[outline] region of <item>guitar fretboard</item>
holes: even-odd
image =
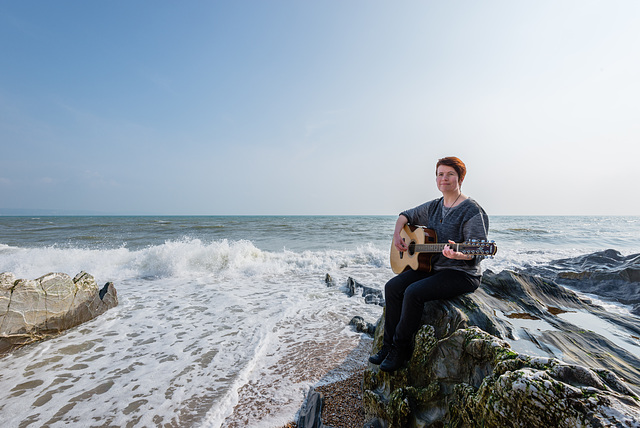
[[[447,244],[443,244],[439,243],[440,244],[416,244],[412,246],[413,250],[416,252],[421,252],[434,253],[441,252]],[[455,251],[459,251],[459,243],[452,246]]]
[[[410,252],[415,253],[441,253],[445,246],[449,245],[454,251],[469,255],[490,255],[495,253],[492,249],[494,245],[483,241],[477,241],[479,242],[468,244],[470,243],[459,243],[453,244],[441,243],[419,244],[410,244],[409,247]]]

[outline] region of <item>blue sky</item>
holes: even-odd
[[[462,191],[478,200],[491,215],[639,215],[640,148],[640,2],[634,1],[420,1],[386,2],[371,0],[271,1],[0,1],[0,209],[43,209],[126,214],[216,215],[267,214],[393,214],[438,196],[433,168],[439,157],[454,155],[464,160],[469,170]]]

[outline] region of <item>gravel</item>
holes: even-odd
[[[326,425],[336,428],[348,428],[363,427],[365,423],[365,415],[362,403],[362,392],[363,370],[355,373],[348,378],[344,380],[322,386],[316,388],[316,391],[321,392],[324,397],[321,420]]]
[[[345,379],[314,388],[316,391],[322,393],[324,400],[321,415],[322,423],[330,427],[337,428],[352,428],[363,427],[365,423],[365,415],[362,400],[362,384],[364,372],[364,367]],[[281,428],[297,428],[296,422],[291,422]]]

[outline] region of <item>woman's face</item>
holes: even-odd
[[[444,193],[445,192],[459,191],[458,175],[455,169],[449,166],[444,165],[440,165],[437,169],[436,180],[437,186],[440,191]]]

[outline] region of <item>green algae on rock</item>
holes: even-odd
[[[364,374],[364,403],[367,416],[382,421],[389,427],[449,426],[454,427],[491,426],[497,427],[540,426],[568,427],[591,426],[640,426],[640,404],[636,395],[613,373],[564,363],[556,359],[533,357],[514,353],[507,343],[474,327],[459,330],[432,346],[421,348],[422,343],[434,343],[433,328],[427,325],[420,330],[415,352],[407,365],[395,373],[388,374],[371,367]]]
[[[363,381],[363,402],[369,426],[398,427],[521,427],[542,426],[565,427],[592,427],[605,426],[640,427],[640,403],[637,384],[627,382],[637,380],[637,374],[632,373],[633,358],[625,362],[620,356],[596,365],[585,364],[594,360],[589,354],[590,350],[598,352],[603,341],[589,345],[569,326],[550,318],[555,316],[547,307],[584,307],[589,303],[553,283],[524,275],[504,272],[494,276],[490,275],[482,290],[447,301],[428,302],[423,313],[423,325],[416,335],[413,353],[406,365],[394,373],[384,373],[371,363],[365,371]],[[495,316],[495,311],[525,313],[531,313],[554,324],[556,335],[563,334],[562,351],[567,360],[551,357],[530,356],[514,350],[505,339],[512,339],[512,326]],[[384,313],[376,328],[372,353],[381,348],[384,328]],[[595,337],[592,332],[584,340]]]

